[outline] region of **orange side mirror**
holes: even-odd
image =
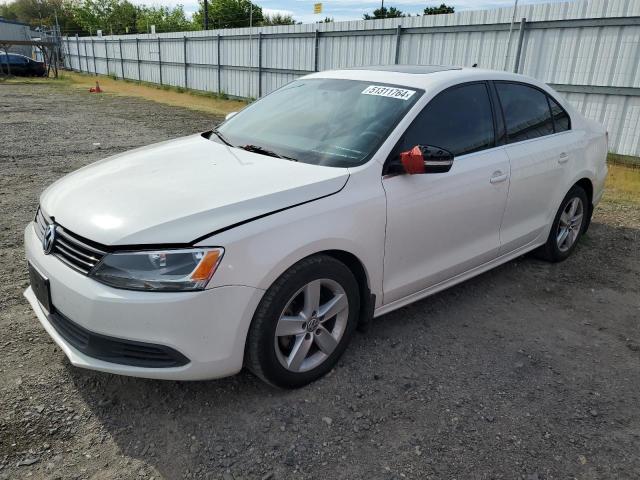
[[[400,159],[403,166],[407,174],[420,174],[425,173],[425,163],[421,148],[416,145],[411,150],[404,152],[400,152]]]

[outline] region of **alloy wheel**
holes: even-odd
[[[577,196],[569,200],[562,213],[559,220],[556,238],[558,249],[562,252],[566,252],[573,246],[579,235],[582,225],[582,221],[584,213],[584,208],[582,200]]]
[[[349,313],[349,305],[346,292],[338,282],[326,278],[311,281],[301,288],[290,298],[277,323],[274,341],[276,355],[281,365],[288,370],[294,372],[301,372],[308,371],[322,364],[337,347],[346,329]]]

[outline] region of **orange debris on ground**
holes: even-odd
[[[99,83],[100,82],[96,81],[96,85],[95,87],[91,87],[89,90],[90,93],[102,93],[102,89],[100,88]]]

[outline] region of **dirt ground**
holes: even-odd
[[[262,479],[638,479],[640,473],[640,206],[610,197],[597,209],[592,227],[571,259],[554,266],[525,256],[442,293],[375,320],[367,334],[358,334],[333,373],[312,385],[296,391],[274,390],[247,373],[216,381],[185,383],[125,378],[73,368],[40,325],[21,294],[28,284],[22,244],[23,227],[34,217],[40,191],[63,174],[101,158],[133,147],[208,129],[220,118],[138,99],[90,94],[69,87],[0,85],[0,479],[179,479],[183,478]]]

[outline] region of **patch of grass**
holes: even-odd
[[[223,116],[233,111],[238,111],[246,106],[247,102],[239,100],[230,100],[224,92],[219,95],[214,92],[204,92],[186,89],[178,86],[162,85],[136,80],[124,81],[104,76],[89,75],[76,72],[65,72],[66,82],[73,87],[88,91],[98,81],[102,90],[107,94],[142,98],[169,105],[178,106]]]
[[[609,153],[607,159],[609,163],[620,164],[640,168],[640,157],[631,156],[612,153]]]
[[[640,206],[640,168],[635,168],[617,164],[609,164],[609,169],[605,187],[604,201],[619,204],[631,204]]]
[[[14,76],[8,77],[4,76],[0,76],[0,82],[7,84],[46,84],[63,85],[67,85],[71,84],[71,80],[69,76],[62,72],[59,72],[58,79],[52,76],[48,77],[24,77]]]

